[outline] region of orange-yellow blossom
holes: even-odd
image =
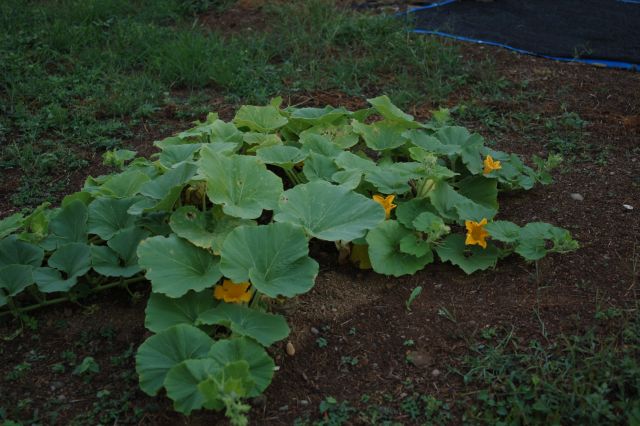
[[[214,290],[214,297],[219,300],[223,300],[228,303],[239,303],[248,302],[251,300],[252,292],[248,290],[250,284],[249,282],[235,283],[228,279],[224,279],[222,285],[217,285]]]
[[[483,174],[488,174],[493,171],[501,169],[501,162],[499,161],[494,160],[491,155],[487,155],[485,159],[484,160],[484,167]]]
[[[480,222],[478,222],[467,220],[466,219],[465,224],[467,231],[465,245],[480,245],[484,249],[486,249],[487,244],[485,240],[490,234],[483,228],[487,223],[487,219],[483,218]]]
[[[385,197],[381,195],[373,195],[372,199],[380,204],[381,204],[385,211],[386,219],[389,219],[390,217],[391,210],[395,208],[396,206],[393,202],[395,198],[395,195],[389,195]]]

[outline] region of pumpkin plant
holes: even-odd
[[[382,274],[396,276],[414,274],[437,259],[457,265],[467,274],[495,266],[498,259],[515,253],[532,262],[550,253],[577,249],[577,244],[566,230],[544,223],[517,224],[497,219],[499,191],[529,190],[537,183],[551,183],[549,171],[558,164],[558,158],[534,159],[535,169],[526,165],[518,156],[488,148],[481,136],[439,120],[421,124],[392,104],[386,95],[369,100],[372,107],[354,112],[341,108],[282,108],[280,98],[265,106],[241,106],[232,122],[222,122],[214,112],[190,129],[155,143],[159,151],[152,159],[138,158],[130,151],[108,152],[104,160],[120,169],[109,175],[88,178],[82,190],[65,198],[58,209],[44,204],[28,215],[17,214],[0,221],[0,307],[16,315],[35,308],[73,299],[79,295],[148,280],[151,287],[144,324],[153,334],[137,350],[136,365],[142,391],[152,396],[163,390],[180,413],[188,414],[197,409],[225,410],[233,424],[246,424],[248,407],[243,401],[265,391],[276,368],[266,349],[290,333],[285,317],[269,313],[270,300],[299,296],[313,288],[319,264],[308,255],[311,238],[335,243],[341,257]]]

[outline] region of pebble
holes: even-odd
[[[289,407],[288,405],[284,405],[280,407],[279,406],[279,411],[288,411]]]
[[[584,198],[581,194],[577,193],[571,193],[570,196],[573,200],[578,201],[583,201],[584,199]]]
[[[437,369],[433,369],[435,370],[432,370],[431,374],[433,377],[437,377],[440,376],[441,372],[441,371]]]
[[[315,335],[319,334],[319,330],[317,328],[313,327],[311,327],[310,330],[312,334],[317,334]]]
[[[630,210],[629,211],[634,209],[634,207],[628,204],[623,204],[623,208],[625,208],[626,210]]]
[[[296,355],[295,354],[295,349],[294,345],[290,342],[287,342],[286,349],[286,353],[290,356]]]
[[[301,400],[299,401],[300,405],[304,405],[305,406],[309,404],[309,401],[307,400]]]

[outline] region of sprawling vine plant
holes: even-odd
[[[399,276],[417,272],[436,259],[459,266],[468,274],[495,266],[497,260],[514,252],[533,262],[552,252],[570,252],[578,246],[566,230],[544,223],[517,224],[497,219],[499,190],[528,190],[537,183],[550,184],[549,170],[557,164],[557,158],[535,159],[536,169],[526,166],[518,156],[490,149],[480,135],[469,133],[465,128],[448,125],[445,119],[420,124],[383,96],[368,100],[372,108],[351,112],[343,108],[281,108],[280,98],[265,106],[241,106],[232,122],[223,122],[214,112],[192,129],[155,143],[160,151],[153,160],[135,157],[135,152],[120,150],[107,153],[106,161],[121,170],[114,174],[88,178],[82,190],[66,197],[59,209],[43,205],[27,216],[17,214],[0,221],[0,307],[16,315],[34,308],[72,299],[82,294],[146,280],[152,284],[144,324],[153,334],[138,349],[136,363],[142,390],[152,396],[164,389],[177,411],[186,414],[202,408],[224,410],[235,424],[246,424],[248,407],[242,400],[261,394],[271,382],[275,365],[265,349],[291,332],[284,317],[267,312],[271,298],[294,297],[313,288],[319,264],[309,256],[309,241],[314,238],[334,242],[341,257],[381,274]]]

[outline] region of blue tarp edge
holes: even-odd
[[[625,62],[600,59],[591,59],[571,58],[550,56],[526,50],[513,47],[503,43],[471,38],[438,31],[417,29],[409,30],[414,33],[441,36],[463,41],[471,42],[505,48],[518,53],[540,57],[563,62],[570,62],[583,63],[591,65],[635,71],[640,71],[640,64],[629,63]],[[406,16],[419,11],[446,5],[456,2],[456,0],[446,0],[441,2],[399,13],[395,16]],[[640,0],[618,0],[630,3],[640,3]]]

